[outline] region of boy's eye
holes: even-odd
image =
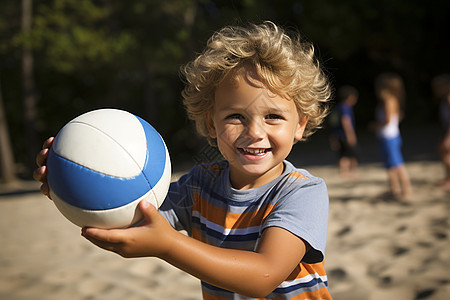
[[[269,114],[264,118],[269,119],[282,119],[284,118],[280,115],[276,114]]]
[[[226,117],[226,119],[230,119],[230,120],[234,119],[238,119],[239,120],[243,119],[243,116],[241,114],[235,113],[237,114],[231,114]]]

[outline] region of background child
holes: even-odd
[[[95,228],[82,228],[82,235],[97,246],[125,257],[153,256],[158,257],[202,280],[203,299],[243,299],[243,296],[268,299],[330,299],[324,264],[328,211],[328,196],[324,181],[293,165],[285,160],[295,142],[312,134],[320,125],[327,113],[325,105],[331,95],[328,83],[314,58],[313,46],[301,43],[298,36],[290,37],[280,28],[269,21],[259,25],[251,24],[247,27],[225,27],[210,38],[204,51],[194,60],[181,69],[187,83],[182,95],[189,117],[194,120],[199,133],[207,137],[212,145],[217,145],[225,160],[196,166],[190,172],[171,184],[168,195],[159,211],[143,200],[139,206],[147,220],[138,227],[108,230]],[[48,139],[37,158],[39,168],[35,170],[34,177],[43,183],[42,192],[48,196],[45,161],[52,139]],[[188,237],[175,230],[187,230]]]
[[[385,73],[378,76],[375,81],[375,91],[379,101],[376,112],[376,125],[379,142],[385,166],[388,171],[389,182],[391,191],[394,196],[406,200],[411,197],[411,187],[409,175],[404,164],[403,156],[401,151],[402,141],[399,126],[400,121],[403,117],[403,107],[405,95],[403,80],[399,75],[392,73]]]
[[[340,174],[343,178],[354,178],[356,169],[358,162],[357,137],[355,127],[355,120],[353,108],[358,101],[359,93],[353,86],[346,85],[339,88],[337,95],[339,101],[332,114],[333,122],[331,141],[332,149],[338,153],[339,157],[338,165]]]

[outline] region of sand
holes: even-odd
[[[360,180],[349,182],[342,181],[336,176],[329,176],[328,184],[331,201],[326,258],[326,267],[328,274],[331,293],[336,300],[394,299],[408,300],[421,299],[438,300],[449,299],[450,287],[450,193],[443,191],[436,187],[437,178],[441,175],[441,165],[436,162],[416,162],[406,165],[411,175],[414,190],[414,195],[410,203],[402,203],[387,196],[386,175],[378,165],[368,165],[359,169]],[[331,170],[325,168],[317,170],[318,174],[328,175]]]
[[[410,203],[403,203],[389,197],[387,193],[386,171],[377,162],[365,162],[359,166],[357,180],[341,180],[334,165],[308,166],[311,173],[324,178],[328,185],[330,197],[330,213],[326,260],[330,290],[335,300],[371,300],[377,299],[414,300],[419,299],[436,300],[449,299],[450,291],[450,193],[435,187],[444,174],[440,162],[434,158],[409,161],[406,165],[413,183],[414,196]],[[103,299],[116,300],[129,299],[188,300],[201,299],[200,285],[198,280],[155,258],[125,259],[97,248],[80,236],[80,229],[64,219],[51,202],[37,192],[38,185],[29,181],[16,186],[0,186],[0,299]]]
[[[80,229],[63,218],[51,201],[37,193],[0,196],[0,299],[101,299],[201,299],[200,288],[198,280],[154,258],[136,259],[125,259],[111,253],[103,251],[87,242],[80,234]]]

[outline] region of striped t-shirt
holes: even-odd
[[[264,229],[273,226],[284,228],[307,242],[311,247],[299,265],[283,283],[264,299],[331,299],[327,288],[328,284],[323,262],[326,240],[328,217],[328,194],[324,181],[301,169],[297,169],[289,162],[284,160],[285,170],[281,176],[261,187],[240,191],[232,188],[229,179],[229,168],[226,160],[215,163],[199,165],[171,185],[167,198],[159,210],[173,227],[179,230],[186,230],[190,236],[206,243],[220,247],[254,251]],[[202,282],[203,299],[250,299]]]

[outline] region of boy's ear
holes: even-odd
[[[210,118],[210,113],[206,113],[205,116],[206,123],[208,131],[210,137],[214,139],[215,138],[217,138],[216,127],[215,129],[214,123],[211,117]]]
[[[306,127],[307,123],[309,119],[307,116],[302,116],[300,119],[295,132],[295,136],[294,136],[296,141],[298,141],[302,139],[304,131]]]

